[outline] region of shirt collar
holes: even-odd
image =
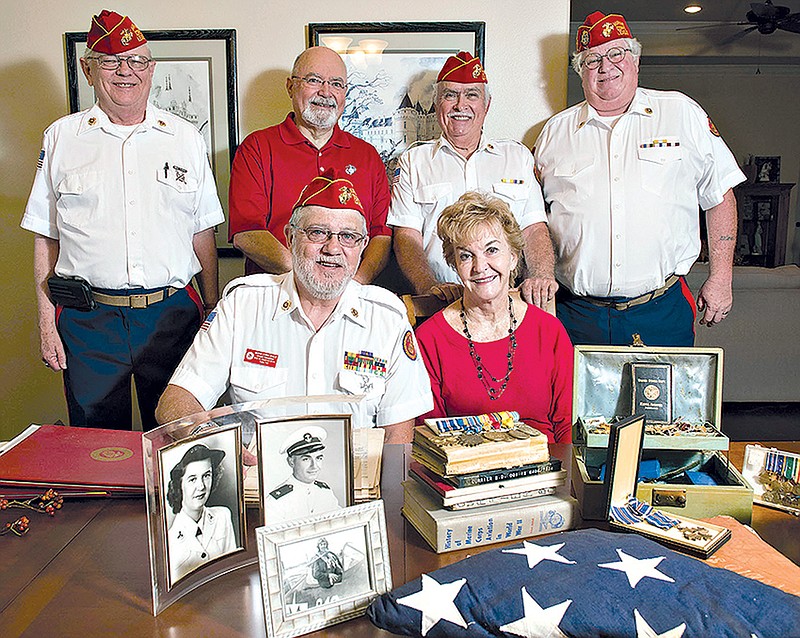
[[[279,126],[279,134],[283,143],[290,145],[296,145],[304,143],[311,144],[309,140],[301,133],[295,122],[295,114],[291,111]],[[332,145],[343,148],[348,148],[351,146],[350,139],[346,133],[339,127],[338,123],[334,125],[333,134],[323,147],[323,149],[329,145]]]
[[[95,103],[92,107],[83,113],[78,130],[78,135],[94,130],[104,130],[108,133],[111,129],[111,123],[107,114],[100,108],[99,103]],[[168,118],[164,118],[161,114],[157,114],[154,105],[148,102],[144,120],[139,126],[139,131],[151,128],[172,135],[176,134],[173,122]]]
[[[639,88],[637,88],[632,101],[625,113],[620,116],[623,116],[632,113],[648,117],[653,117],[654,111],[651,99]],[[585,100],[580,107],[577,129],[583,128],[586,124],[595,119],[599,121],[600,117],[596,110]]]
[[[350,281],[332,314],[329,321],[336,321],[341,315],[363,327],[366,326],[363,302],[360,296],[361,285],[354,281]],[[289,272],[284,275],[279,288],[278,300],[272,319],[275,320],[294,311],[301,311],[300,301],[293,273]]]

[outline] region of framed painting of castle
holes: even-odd
[[[219,195],[227,217],[227,197],[231,163],[238,143],[238,118],[236,76],[236,33],[234,29],[198,29],[184,30],[143,31],[156,64],[149,100],[159,107],[183,118],[198,128],[205,140]],[[79,64],[87,41],[87,32],[67,32],[65,36],[69,107],[71,112],[77,112],[91,107],[95,101],[94,91],[84,77]],[[227,220],[217,231],[217,244],[220,254],[234,253],[227,243]]]
[[[436,138],[440,133],[433,102],[436,76],[447,58],[459,51],[467,51],[484,59],[485,22],[381,22],[376,23],[312,23],[308,25],[308,46],[323,45],[336,50],[344,59],[348,72],[348,85],[346,103],[340,124],[343,129],[371,143],[379,152],[391,176],[391,163],[410,145],[417,141]]]

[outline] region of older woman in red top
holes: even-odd
[[[562,324],[555,317],[524,301],[510,287],[520,268],[524,242],[521,230],[506,203],[499,199],[476,192],[467,192],[455,203],[444,210],[438,222],[437,232],[442,241],[445,259],[456,271],[463,284],[463,296],[419,326],[416,335],[431,382],[434,399],[434,410],[420,418],[473,415],[503,410],[516,410],[524,422],[546,434],[550,442],[571,442],[571,419],[573,347]]]

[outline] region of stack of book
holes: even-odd
[[[385,431],[382,427],[357,429],[353,431],[353,466],[354,500],[356,504],[381,498],[380,484],[382,463],[382,455],[385,436]]]
[[[519,421],[515,412],[469,417],[425,420],[426,426],[415,427],[409,478],[404,484],[403,514],[436,552],[443,552],[569,529],[575,519],[577,502],[570,496],[565,485],[567,472],[561,468],[561,461],[550,456],[546,438],[541,432]]]

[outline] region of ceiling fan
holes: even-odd
[[[727,24],[747,27],[728,38],[727,43],[740,39],[749,33],[756,30],[760,33],[766,35],[773,34],[777,29],[800,34],[800,12],[792,13],[790,8],[785,6],[775,6],[771,0],[766,0],[762,2],[750,2],[750,9],[746,14],[746,20]],[[683,30],[709,28],[716,28],[725,24],[717,24],[715,25],[705,25],[693,27],[685,27],[677,30]]]

